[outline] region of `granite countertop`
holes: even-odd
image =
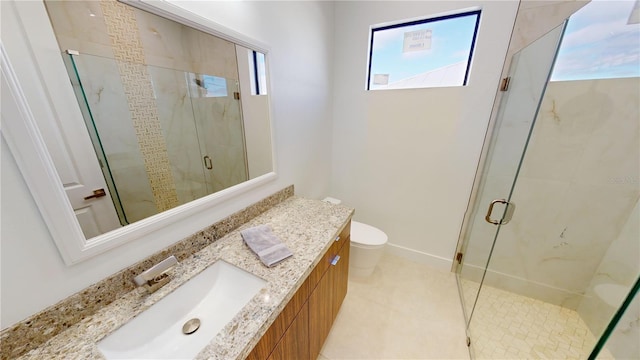
[[[173,280],[153,294],[147,294],[143,288],[137,288],[118,299],[49,340],[41,346],[26,353],[19,359],[102,359],[103,357],[97,348],[96,343],[218,260],[223,260],[268,281],[266,285],[215,337],[198,355],[195,359],[242,359],[247,356],[331,245],[332,241],[353,214],[353,208],[293,196],[246,223],[222,238],[181,262],[170,273]],[[266,268],[244,243],[240,235],[241,230],[261,224],[269,224],[274,232],[295,254],[272,268]]]

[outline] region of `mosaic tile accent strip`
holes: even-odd
[[[258,216],[276,205],[293,196],[295,188],[291,185],[219,221],[197,233],[182,240],[150,256],[142,261],[116,273],[40,312],[0,332],[0,359],[14,359],[43,344],[50,339],[65,330],[73,326],[134,289],[132,278],[136,275],[169,256],[174,255],[181,261],[198,252],[225,236],[243,224]]]
[[[172,174],[166,142],[162,131],[151,77],[147,70],[142,43],[134,10],[130,6],[119,3],[114,0],[101,0],[100,4],[103,12],[107,30],[111,41],[115,59],[118,64],[121,80],[128,103],[132,120],[145,166],[150,182],[155,204],[159,212],[173,208],[179,204],[176,187]]]
[[[556,305],[495,288],[483,285],[473,315],[470,328],[472,357],[476,359],[587,359],[594,347],[597,340],[576,311]],[[462,279],[462,285],[470,291],[477,288],[477,283]],[[599,355],[599,359],[614,359],[605,348]]]

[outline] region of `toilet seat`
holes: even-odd
[[[381,230],[369,225],[354,221],[351,221],[351,234],[350,241],[358,245],[362,245],[364,247],[378,247],[386,244],[388,240],[388,236]]]

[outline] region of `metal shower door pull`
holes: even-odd
[[[208,156],[204,156],[204,164],[207,169],[211,169],[213,168],[212,163],[212,159]]]
[[[513,202],[509,202],[504,199],[496,199],[491,202],[487,211],[485,218],[486,222],[496,225],[504,225],[508,223],[512,219],[515,209],[515,205]],[[499,220],[492,220],[491,217],[494,205],[498,203],[505,204],[506,208],[503,218]]]

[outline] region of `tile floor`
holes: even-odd
[[[476,307],[470,329],[470,333],[473,345],[471,349],[475,359],[587,359],[597,341],[576,311],[488,286],[483,286]],[[601,359],[614,359],[605,349],[597,358]],[[463,287],[477,289],[477,284],[463,281]]]
[[[464,319],[456,282],[455,274],[436,270],[390,254],[385,254],[370,279],[350,279],[348,293],[318,360],[361,359],[469,359],[469,349],[466,345]],[[470,329],[473,343],[471,350],[475,359],[586,359],[591,351],[596,340],[575,311],[487,286],[483,290],[477,305],[476,317]],[[606,350],[597,357],[603,359],[614,359]],[[478,285],[470,282],[462,283],[470,289]]]
[[[348,293],[319,358],[320,360],[337,359],[469,359],[464,326],[464,321],[454,273],[442,272],[386,253],[371,277],[364,280],[350,279]]]

